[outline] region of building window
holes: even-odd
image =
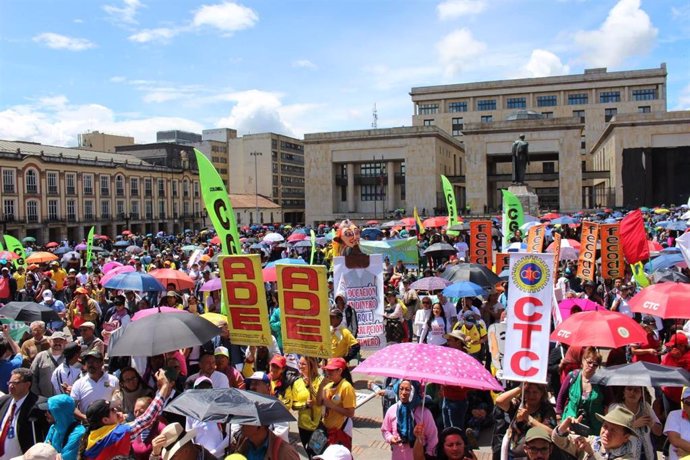
[[[119,218],[123,218],[123,217],[125,213],[125,208],[124,201],[118,200],[116,203],[116,217]]]
[[[517,109],[526,108],[526,98],[524,97],[515,97],[513,98],[508,98],[507,101],[506,107],[509,109]]]
[[[638,113],[651,113],[651,106],[639,106],[638,109]]]
[[[541,112],[541,114],[544,119],[548,119],[553,118],[554,114],[553,112]]]
[[[493,116],[491,115],[482,115],[481,118],[481,122],[484,123],[491,123],[493,120]]]
[[[419,104],[418,107],[418,114],[421,115],[435,114],[438,113],[439,105],[437,104]]]
[[[179,211],[178,203],[177,201],[173,201],[173,218],[177,219],[179,216],[178,209]]]
[[[160,219],[165,219],[165,201],[161,201],[163,200],[159,201],[159,209],[158,214]]]
[[[606,91],[600,93],[599,102],[602,103],[620,102],[620,91]]]
[[[25,173],[26,189],[26,194],[38,194],[38,176],[36,170],[30,169]]]
[[[59,217],[58,213],[59,205],[58,200],[52,199],[48,201],[48,219],[52,221],[58,220]]]
[[[151,197],[152,195],[152,180],[151,178],[147,178],[144,180],[145,188],[145,196],[147,197]]]
[[[152,219],[153,217],[153,206],[152,201],[149,200],[145,202],[145,207],[146,219]]]
[[[26,215],[28,223],[34,223],[38,222],[38,217],[39,213],[38,208],[38,201],[34,200],[30,200],[26,202]]]
[[[191,204],[187,201],[186,200],[183,204],[183,216],[185,217],[189,217],[190,212],[189,211],[190,207],[189,204]]]
[[[541,171],[545,174],[551,174],[555,173],[555,162],[543,162],[542,165],[543,171]]]
[[[617,108],[606,108],[605,111],[605,122],[609,122],[617,113]]]
[[[68,195],[76,195],[76,175],[73,173],[67,173],[66,175],[65,173],[66,193]]]
[[[124,196],[125,193],[124,188],[124,180],[123,176],[117,175],[115,181],[116,179],[116,195],[120,197]]]
[[[583,110],[573,110],[573,117],[575,117],[579,118],[580,123],[585,123],[585,111]]]
[[[477,103],[477,110],[479,111],[483,111],[496,110],[496,100],[494,99],[490,99],[488,100],[478,100]]]
[[[632,91],[632,99],[636,101],[653,100],[657,99],[656,93],[656,89],[638,89]]]
[[[448,110],[450,113],[461,112],[467,112],[467,102],[450,102],[448,105]]]
[[[380,201],[385,199],[385,187],[378,185],[361,185],[361,195],[360,197],[361,201]]]
[[[405,201],[406,199],[406,186],[405,182],[406,172],[406,165],[404,161],[400,164],[401,175],[402,181],[400,185],[400,191],[401,189],[400,197],[401,201]]]
[[[187,198],[188,196],[189,198],[189,181],[185,179],[184,181],[183,179],[183,197]]]
[[[93,175],[89,174],[84,174],[83,176],[83,180],[84,194],[87,195],[92,195],[94,194],[93,183]]]
[[[434,119],[426,119],[423,121],[423,125],[426,126],[433,126]]]
[[[137,178],[130,178],[130,196],[135,197],[139,196],[139,179]]]
[[[199,183],[195,181],[194,183],[193,181],[193,189],[194,197],[197,198],[199,197]]]
[[[87,220],[92,220],[94,219],[94,215],[93,202],[92,200],[86,200],[84,203],[84,218]]]
[[[16,193],[16,171],[13,169],[3,169],[2,172],[3,189],[3,193],[12,194]]]
[[[537,106],[540,107],[545,107],[556,106],[557,104],[557,96],[555,95],[546,95],[544,96],[537,96]]]
[[[3,207],[4,217],[5,221],[13,221],[15,218],[15,201],[13,200],[5,199],[3,203]]]
[[[586,148],[586,136],[582,135],[581,137],[581,141],[580,146],[582,150],[585,150]]]
[[[109,196],[110,177],[105,175],[101,175],[100,178],[100,191],[102,196]]]
[[[139,213],[140,215],[139,207],[139,203],[138,201],[134,201],[130,203],[131,211],[130,215],[131,219],[139,219]]]
[[[579,93],[575,94],[569,94],[568,97],[568,105],[583,105],[588,104],[588,94],[584,93]]]
[[[77,210],[76,205],[76,200],[71,199],[66,201],[66,205],[67,219],[71,221],[76,221]]]
[[[158,181],[158,196],[160,197],[165,196],[165,180],[159,178]]]
[[[57,195],[58,193],[58,176],[57,172],[50,171],[46,173],[48,194]]]
[[[178,182],[177,180],[173,180],[172,183],[172,195],[174,198],[177,197],[178,193]]]
[[[360,188],[360,197],[361,201],[372,201],[385,199],[385,188],[382,183],[384,175],[386,174],[386,167],[385,163],[379,162],[375,162],[373,163],[362,163],[360,166],[360,172],[363,177],[376,177],[381,179],[381,181],[377,180],[377,184],[362,185]]]
[[[101,211],[100,215],[101,219],[109,219],[110,217],[110,201],[108,200],[102,200],[101,203]]]
[[[458,136],[462,135],[462,131],[464,128],[463,118],[452,118],[452,135],[454,136]]]

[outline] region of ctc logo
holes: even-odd
[[[520,272],[520,278],[523,283],[530,286],[536,285],[541,280],[542,276],[542,271],[540,267],[535,264],[529,263],[524,266]]]

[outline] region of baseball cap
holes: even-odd
[[[656,325],[656,321],[654,317],[650,315],[644,315],[641,320],[642,324],[652,325]]]
[[[227,348],[223,346],[219,346],[214,349],[214,355],[217,356],[224,356],[229,358],[229,352]]]
[[[51,290],[45,290],[44,292],[43,290],[42,296],[44,301],[54,300],[54,296]]]
[[[337,357],[338,358],[333,358],[329,359],[327,363],[323,368],[324,369],[329,370],[344,369],[342,370],[347,369],[347,363],[343,358]]]
[[[665,343],[666,348],[670,348],[680,346],[687,346],[688,344],[688,339],[686,335],[682,333],[678,332],[673,335],[669,341]]]
[[[265,383],[270,383],[270,379],[268,375],[264,372],[260,371],[256,371],[248,378],[244,380],[248,380],[261,381]]]
[[[463,319],[467,322],[472,322],[472,323],[476,322],[476,314],[472,310],[468,310],[463,313]]]
[[[332,308],[331,310],[330,308],[329,316],[335,316],[341,318],[343,317],[343,315],[342,311],[337,308]]]
[[[89,426],[100,426],[102,418],[109,416],[110,412],[110,402],[102,399],[93,402],[89,405],[85,413]]]
[[[92,357],[102,361],[103,360],[103,356],[98,350],[94,349],[92,349],[82,355],[82,359],[85,361]]]
[[[167,297],[177,297],[177,293],[174,291],[167,291],[166,296]]]
[[[689,397],[690,397],[690,387],[685,387],[683,390],[681,398],[681,400],[683,400]]]
[[[53,261],[49,264],[52,266],[59,266],[59,262],[55,261]]]
[[[275,365],[281,368],[285,368],[287,364],[287,361],[285,357],[281,355],[274,355],[270,362],[271,365]]]
[[[71,342],[67,344],[63,350],[63,355],[66,361],[70,360],[81,353],[81,347],[78,343],[74,342]]]
[[[88,290],[82,287],[80,287],[76,289],[75,292],[79,294],[84,294],[88,295]]]
[[[353,458],[351,453],[345,446],[338,444],[334,444],[327,447],[321,455],[314,456],[313,459],[318,460],[352,460]]]
[[[534,440],[543,440],[548,442],[552,442],[551,439],[551,433],[547,430],[540,426],[536,426],[529,429],[526,434],[525,439],[525,443],[528,443]]]
[[[201,384],[205,382],[210,384],[212,388],[213,387],[213,383],[211,379],[208,377],[204,376],[200,376],[195,379],[193,386],[193,388],[198,388]]]
[[[48,338],[52,340],[57,339],[67,340],[67,335],[62,331],[56,331]]]
[[[92,322],[88,321],[83,323],[78,327],[83,328],[88,328],[96,330],[95,329],[95,324]]]

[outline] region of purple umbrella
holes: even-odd
[[[132,320],[133,321],[139,320],[150,315],[158,313],[180,313],[191,314],[187,311],[171,307],[161,306],[163,307],[156,307],[144,309],[137,312],[133,315]]]
[[[119,262],[115,261],[110,261],[103,266],[102,270],[104,274],[108,273],[110,271],[115,268],[124,266],[123,265],[123,264]]]
[[[87,244],[83,243],[79,243],[75,248],[75,250],[80,251],[84,251],[88,249],[88,248]]]
[[[422,278],[414,282],[410,286],[410,288],[420,291],[430,291],[441,290],[450,285],[451,282],[443,278],[431,276],[431,277]]]
[[[582,311],[591,311],[604,310],[604,307],[595,302],[588,299],[580,298],[569,298],[564,300],[559,303],[559,309],[561,313],[562,320],[564,320],[571,316],[573,307],[578,307]]]
[[[221,283],[221,279],[219,278],[214,278],[204,283],[199,290],[203,292],[208,292],[220,290],[222,289]]]

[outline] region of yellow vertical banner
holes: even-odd
[[[562,236],[557,232],[553,232],[554,262],[554,267],[553,265],[554,273],[554,284],[558,281],[559,275],[558,277],[559,269],[558,271],[560,260],[560,256],[561,242]]]
[[[624,278],[625,272],[625,264],[622,247],[620,243],[620,224],[602,224],[600,227],[601,251],[601,271],[603,279],[609,279]]]
[[[493,264],[492,249],[492,237],[491,233],[492,225],[491,221],[478,221],[470,221],[470,235],[469,258],[471,263],[474,263],[484,265],[491,270]]]
[[[527,253],[542,253],[544,243],[546,228],[547,227],[543,224],[539,225],[536,225],[530,228],[528,232],[527,245]]]
[[[331,345],[327,274],[326,267],[319,265],[298,265],[276,264],[277,278],[278,300],[281,310],[280,316],[283,346],[285,353],[294,353],[305,356],[325,358],[331,358]]]
[[[270,346],[272,342],[266,296],[263,279],[260,256],[252,253],[252,255],[219,255],[220,273],[224,297],[228,312],[228,326],[232,343],[240,345]]]
[[[591,222],[583,221],[582,223],[581,238],[581,245],[578,262],[577,278],[578,277],[584,280],[594,281],[595,277],[596,259],[596,249],[599,231],[599,228],[597,224]]]

